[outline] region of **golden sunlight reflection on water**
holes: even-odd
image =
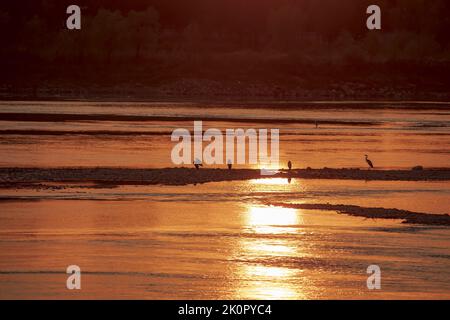
[[[249,181],[250,184],[257,185],[288,185],[289,183],[289,179],[287,178],[268,178],[266,179],[254,179]]]
[[[247,213],[247,222],[246,226],[257,233],[264,234],[270,233],[273,234],[295,232],[297,226],[301,223],[301,219],[298,214],[296,209],[276,207],[251,206]]]
[[[300,299],[306,297],[300,285],[296,284],[295,280],[302,271],[301,269],[291,268],[277,264],[276,261],[285,257],[296,256],[300,255],[302,248],[296,243],[292,243],[290,239],[286,238],[280,237],[281,234],[291,233],[296,233],[298,227],[302,220],[298,210],[278,207],[269,207],[250,205],[247,210],[245,224],[246,228],[255,234],[265,236],[260,238],[252,238],[242,239],[239,247],[240,253],[239,252],[240,259],[245,261],[239,270],[239,278],[243,279],[241,287],[241,296],[246,297],[260,299]]]

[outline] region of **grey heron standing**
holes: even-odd
[[[370,168],[374,168],[374,166],[371,160],[368,159],[368,155],[365,155],[365,159]]]
[[[288,168],[290,172],[292,168],[292,162],[290,161],[288,161]]]

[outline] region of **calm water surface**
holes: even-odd
[[[322,109],[302,108],[274,110],[269,108],[219,107],[204,108],[197,104],[152,104],[118,103],[0,102],[0,113],[28,113],[102,115],[103,120],[89,121],[41,122],[0,121],[0,166],[6,167],[15,166],[30,167],[83,166],[142,167],[154,167],[158,168],[171,166],[170,151],[175,144],[170,141],[170,133],[177,128],[184,128],[193,131],[193,121],[182,121],[187,116],[200,120],[205,117],[222,119],[203,121],[203,128],[233,129],[242,128],[255,128],[280,129],[280,161],[284,163],[291,159],[296,167],[365,167],[364,154],[369,154],[377,168],[410,168],[417,165],[429,167],[446,167],[450,162],[450,109],[420,110],[402,109],[400,104],[394,109],[375,108],[369,109],[352,109],[332,108]],[[180,121],[112,121],[107,118],[112,115],[128,115],[152,117],[179,117]],[[257,119],[289,119],[299,123],[256,123]],[[66,135],[35,135],[30,130],[57,131]],[[4,134],[8,130],[23,130],[21,135]],[[104,131],[102,135],[83,135],[79,132],[89,133],[93,131]],[[227,119],[241,120],[241,122],[228,122]],[[314,121],[319,122],[319,127],[315,129]],[[118,132],[128,135],[111,135]]]
[[[269,299],[390,298],[410,299],[417,298],[450,298],[450,230],[446,228],[403,225],[398,221],[371,220],[315,210],[298,210],[262,205],[261,200],[310,202],[356,203],[374,204],[410,209],[418,207],[426,212],[446,212],[450,191],[446,183],[409,183],[399,182],[379,183],[294,180],[291,184],[279,179],[229,183],[219,183],[182,187],[123,187],[112,189],[69,188],[57,191],[4,191],[3,196],[23,197],[19,200],[0,203],[0,298],[98,298]],[[75,292],[65,289],[65,268],[73,263],[82,267],[82,290]],[[372,263],[382,268],[382,290],[377,292],[366,290],[366,268]]]
[[[365,219],[316,210],[300,210],[264,205],[263,202],[326,203],[395,208],[438,214],[448,213],[450,190],[449,182],[388,182],[293,180],[290,184],[283,178],[176,187],[162,186],[132,186],[113,188],[92,188],[88,185],[52,190],[0,189],[0,298],[107,298],[190,299],[338,299],[346,298],[383,299],[450,298],[450,229],[441,227],[410,226],[397,221]],[[204,122],[204,128],[279,128],[281,134],[280,153],[283,164],[290,158],[296,167],[365,167],[363,154],[369,154],[377,168],[410,168],[416,165],[431,167],[447,167],[450,162],[450,110],[373,109],[286,109],[280,110],[212,107],[204,110],[193,104],[58,103],[0,102],[0,113],[71,113],[104,115],[106,119],[93,121],[42,122],[0,121],[0,166],[42,167],[79,166],[146,167],[170,167],[171,130],[181,127],[192,129],[193,121],[109,121],[108,116],[114,114],[146,116],[217,117],[222,120]],[[79,265],[82,271],[82,291],[70,291],[65,288],[68,265]],[[382,291],[371,291],[366,288],[367,266],[377,264],[382,269]],[[258,123],[262,119],[297,119],[298,123]],[[35,130],[58,131],[56,135],[36,134]],[[304,121],[329,122],[316,127]],[[6,130],[22,130],[22,134],[8,134]],[[104,134],[79,134],[102,130]],[[128,133],[120,136],[111,135],[118,132]],[[363,119],[367,124],[354,125]],[[226,119],[242,119],[231,123]]]

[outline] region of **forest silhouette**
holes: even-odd
[[[88,87],[141,86],[153,88],[164,86],[176,95],[187,94],[199,86],[235,86],[252,87],[254,96],[267,87],[273,88],[271,95],[278,95],[300,88],[306,90],[334,88],[343,95],[373,87],[401,87],[405,90],[448,92],[450,61],[449,21],[450,3],[442,0],[425,1],[417,0],[377,1],[382,10],[382,31],[371,31],[366,28],[366,8],[374,1],[356,0],[197,0],[187,1],[165,0],[142,0],[120,1],[107,0],[77,1],[82,10],[82,29],[75,31],[66,29],[66,7],[73,3],[69,1],[23,0],[4,4],[0,10],[0,36],[3,44],[0,50],[3,92],[46,86]]]

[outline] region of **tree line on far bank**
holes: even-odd
[[[67,30],[64,26],[66,17],[63,0],[57,4],[53,1],[33,1],[33,7],[21,9],[6,6],[0,10],[0,34],[2,41],[0,56],[4,64],[23,63],[57,65],[68,64],[82,66],[98,65],[111,66],[135,65],[169,67],[227,65],[229,69],[265,65],[295,73],[296,67],[311,66],[385,65],[394,64],[418,65],[423,67],[450,65],[449,19],[450,4],[443,0],[414,0],[378,1],[383,10],[381,31],[368,31],[365,26],[366,15],[365,9],[369,1],[305,0],[298,1],[278,0],[243,1],[227,0],[161,1],[157,0],[117,2],[95,1],[79,1],[83,11],[81,31]]]

